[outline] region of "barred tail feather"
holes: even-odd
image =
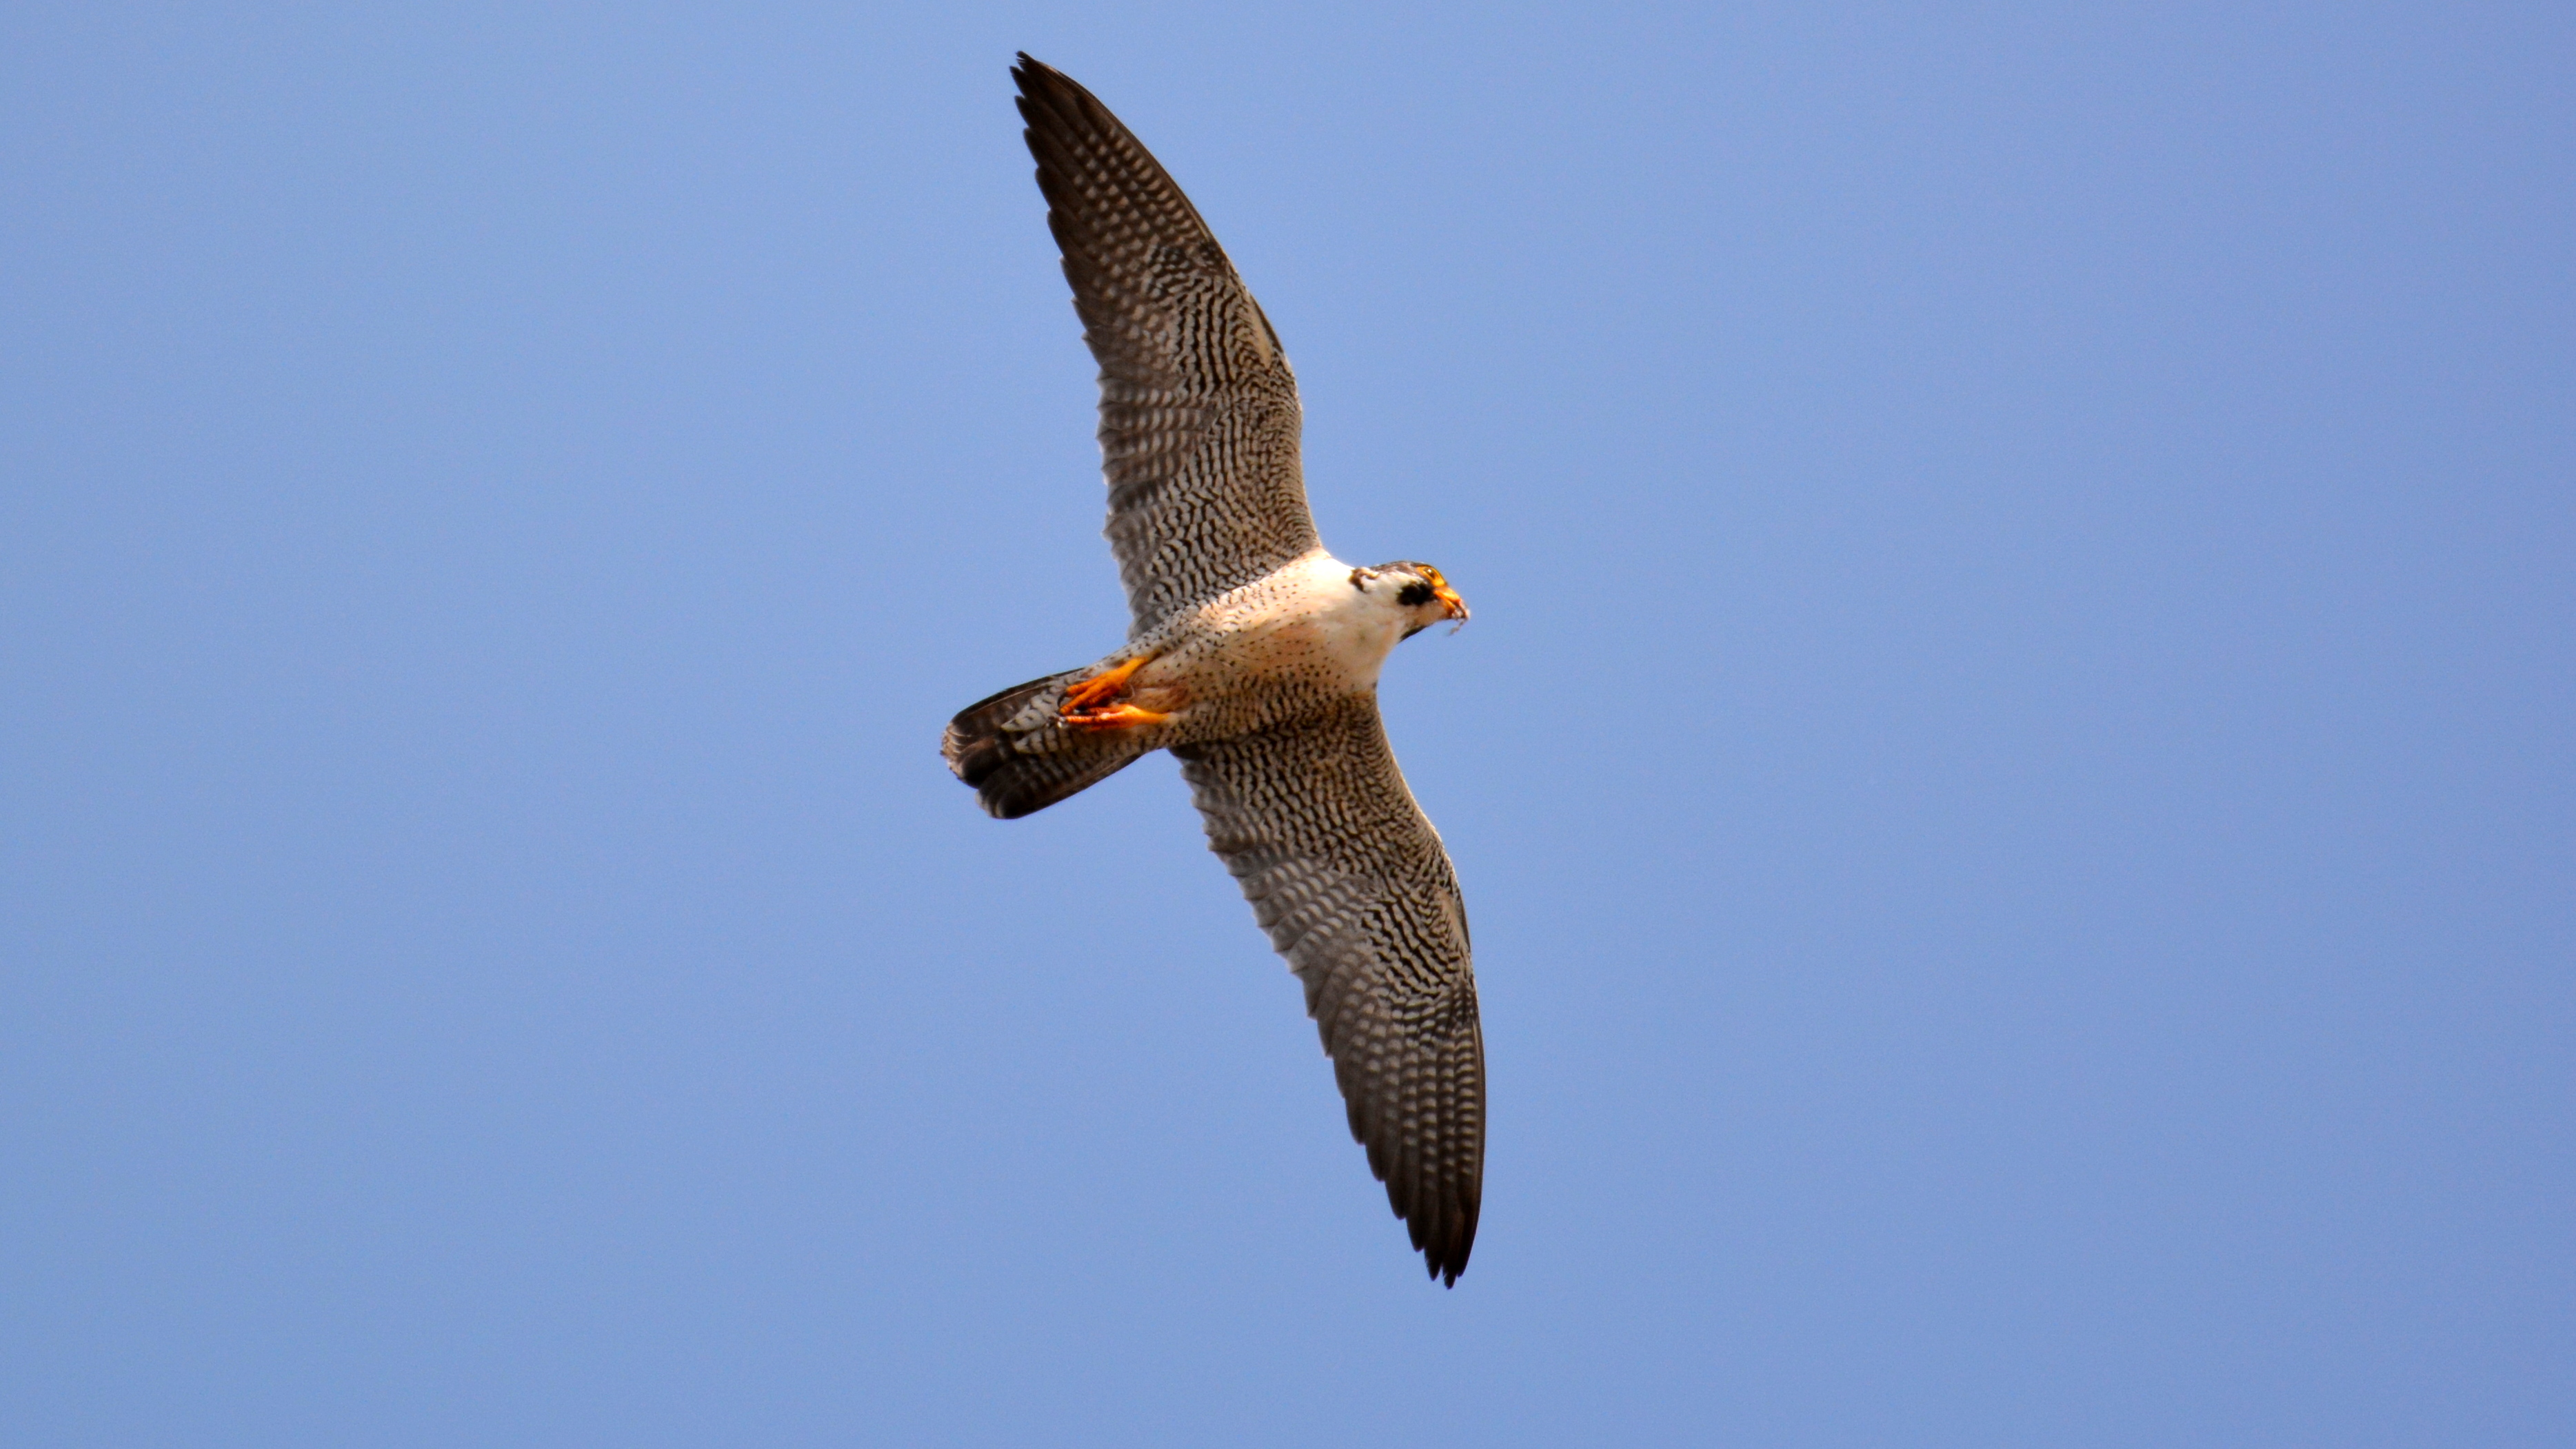
[[[1125,767],[1147,751],[1121,733],[1093,733],[1066,729],[1058,722],[1057,707],[1065,687],[1089,671],[1078,670],[1034,680],[1000,692],[960,711],[946,728],[941,747],[943,757],[960,780],[977,790],[982,809],[998,819],[1018,819],[1072,796]]]

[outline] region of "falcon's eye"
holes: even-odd
[[[1398,593],[1397,601],[1401,606],[1414,607],[1430,602],[1434,597],[1434,591],[1431,585],[1417,581],[1406,585]]]

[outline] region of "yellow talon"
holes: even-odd
[[[1161,723],[1170,717],[1166,714],[1143,709],[1131,704],[1119,704],[1102,709],[1066,714],[1065,723],[1072,728],[1088,731],[1120,730]]]
[[[1060,705],[1060,714],[1068,718],[1092,711],[1099,705],[1121,693],[1130,679],[1149,661],[1140,655],[1102,673],[1076,683],[1067,689]]]

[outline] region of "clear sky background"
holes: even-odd
[[[23,1445],[2511,1445],[2565,1444],[2576,1405],[2576,12],[2565,6],[1337,6],[13,6],[0,16],[0,1418]],[[1475,920],[1492,1088],[1484,1230],[1457,1289],[1429,1286],[1347,1133],[1314,1033],[1161,757],[1031,821],[987,821],[934,753],[955,707],[1114,645],[1126,620],[1100,527],[1091,380],[1008,97],[1020,47],[1092,86],[1187,186],[1276,322],[1305,388],[1310,495],[1337,553],[1438,563],[1476,606],[1474,626],[1405,645],[1383,687],[1396,748],[1456,858]]]

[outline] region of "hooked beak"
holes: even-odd
[[[1456,591],[1443,582],[1434,586],[1434,597],[1443,605],[1447,618],[1456,621],[1456,628],[1462,628],[1471,616],[1466,602]]]

